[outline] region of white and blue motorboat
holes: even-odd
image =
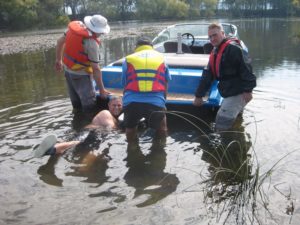
[[[169,82],[168,89],[167,106],[173,110],[183,106],[192,107],[195,91],[201,79],[203,69],[208,63],[210,53],[213,48],[209,41],[207,33],[209,23],[183,23],[170,26],[166,28],[155,37],[152,42],[155,49],[163,54],[173,79]],[[105,87],[115,93],[122,93],[121,79],[123,58],[110,64],[102,69],[103,80]],[[214,107],[212,108],[219,107],[222,101],[222,98],[217,89],[217,83],[215,82],[212,86],[206,97],[205,106]],[[234,24],[222,23],[226,36],[235,37],[239,38],[237,28]],[[242,47],[247,51],[247,48],[241,40]]]

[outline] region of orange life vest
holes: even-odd
[[[91,38],[95,40],[98,44],[99,46],[100,42],[99,39],[90,31],[88,30],[84,24],[80,21],[73,21],[69,23],[68,28],[65,39],[65,45],[63,63],[70,69],[76,71],[80,70],[84,70],[90,74],[93,72],[92,69],[91,64],[88,58],[88,56],[84,51],[83,44],[83,40],[87,38]]]
[[[222,55],[225,49],[230,43],[235,42],[240,45],[240,40],[239,40],[235,38],[232,38],[222,43],[221,42],[221,46],[219,46],[217,54],[215,54],[214,48],[213,51],[211,51],[209,59],[210,68],[214,77],[218,77],[220,76],[219,72]]]
[[[134,54],[132,54],[126,57],[127,66],[126,77],[126,81],[125,90],[130,90],[138,92],[164,92],[166,89],[166,79],[165,74],[166,66],[165,68],[164,58],[162,54],[156,51],[150,46],[146,45],[137,48]]]

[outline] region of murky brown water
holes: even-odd
[[[198,125],[206,134],[178,118],[171,117],[169,123],[170,131],[164,147],[150,138],[151,134],[150,130],[141,130],[139,148],[143,154],[138,157],[127,154],[127,145],[124,132],[97,133],[87,146],[73,149],[61,157],[57,157],[37,159],[32,157],[32,150],[45,134],[55,133],[60,140],[84,139],[87,134],[82,129],[89,121],[88,117],[81,115],[74,115],[68,98],[63,75],[53,73],[54,49],[12,55],[0,56],[0,224],[156,224],[252,224],[258,224],[257,219],[262,224],[298,224],[300,210],[298,203],[300,196],[299,162],[300,156],[299,138],[300,130],[300,59],[299,20],[271,19],[229,21],[238,25],[241,38],[248,44],[253,61],[253,67],[258,79],[258,85],[254,93],[254,99],[246,108],[236,127],[239,133],[222,134],[221,141],[238,140],[241,145],[234,142],[228,145],[229,156],[216,148],[221,137],[210,136],[211,142],[207,141],[206,135],[208,130],[205,125]],[[103,65],[130,53],[133,49],[137,33],[146,32],[153,37],[156,31],[155,27],[161,27],[162,23],[151,23],[148,30],[143,24],[142,32],[137,24],[117,25],[112,26],[116,35],[105,40],[103,46]],[[82,159],[90,149],[109,152],[110,161],[97,160],[92,166],[88,167],[82,163]],[[211,115],[203,118],[209,124],[212,120]],[[257,220],[252,214],[254,208]],[[255,181],[255,171],[259,175]]]

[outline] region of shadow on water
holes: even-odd
[[[127,146],[127,156],[125,159],[128,170],[124,176],[124,180],[128,186],[135,188],[133,199],[141,203],[136,204],[137,207],[145,207],[154,204],[174,192],[179,184],[179,180],[175,174],[164,172],[166,164],[166,158],[167,154],[164,149],[166,144],[166,140],[157,139],[153,139],[151,147],[143,150],[147,154],[144,154],[138,144],[130,145]],[[109,181],[110,177],[105,174],[108,167],[108,162],[112,159],[109,154],[112,139],[111,133],[103,133],[103,131],[89,131],[87,137],[78,145],[74,148],[68,151],[62,156],[51,156],[45,165],[40,166],[37,172],[40,176],[41,180],[49,185],[62,186],[63,179],[58,178],[55,174],[55,167],[60,157],[64,157],[71,165],[65,175],[75,177],[84,177],[83,182],[96,184],[94,188],[99,187],[103,184]],[[101,197],[116,198],[113,202],[118,203],[125,201],[128,196],[112,191],[112,187],[107,190],[96,193],[88,194],[90,198]],[[117,208],[114,207],[99,211],[101,213],[115,209]]]
[[[51,157],[50,157],[46,164],[41,166],[38,168],[37,172],[40,176],[40,180],[41,180],[45,183],[50,185],[62,187],[63,180],[57,177],[55,173],[55,166],[57,163],[59,159],[59,156],[53,156]]]
[[[58,186],[62,186],[63,180],[58,178],[55,174],[55,166],[58,162],[60,157],[64,157],[64,159],[71,163],[69,171],[65,172],[65,176],[82,177],[86,179],[81,182],[93,183],[97,184],[98,187],[107,181],[109,177],[106,176],[106,171],[108,167],[108,163],[111,158],[108,154],[111,143],[109,142],[110,138],[107,132],[96,130],[91,130],[89,131],[82,131],[80,137],[74,138],[78,140],[83,139],[78,145],[70,149],[65,153],[61,156],[56,155],[50,156],[46,164],[41,166],[37,171],[42,181],[48,184]]]
[[[133,144],[128,144],[127,151],[127,158],[125,159],[127,163],[128,170],[124,177],[126,183],[130,186],[135,188],[134,197],[132,198],[137,198],[144,195],[149,195],[146,200],[136,205],[138,207],[143,207],[154,204],[160,200],[164,198],[176,190],[177,185],[179,184],[179,179],[175,176],[177,175],[164,172],[166,164],[166,153],[164,149],[165,145],[165,140],[159,139],[153,139],[152,144],[150,148],[150,152],[145,155],[141,150],[139,144],[135,143]]]
[[[96,183],[98,187],[99,186],[106,182],[108,178],[106,175],[106,171],[108,167],[107,163],[111,159],[108,155],[111,144],[109,142],[109,137],[107,133],[100,131],[94,130],[96,131],[90,131],[86,138],[80,144],[76,146],[73,152],[67,153],[66,157],[68,161],[76,165],[70,167],[71,171],[66,173],[66,176],[72,176],[83,177],[86,179],[82,182],[92,183]]]

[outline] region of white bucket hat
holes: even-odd
[[[106,34],[110,32],[110,27],[107,22],[107,19],[104,17],[100,15],[95,15],[91,16],[88,16],[84,17],[84,22],[88,29],[95,33],[104,33]]]

